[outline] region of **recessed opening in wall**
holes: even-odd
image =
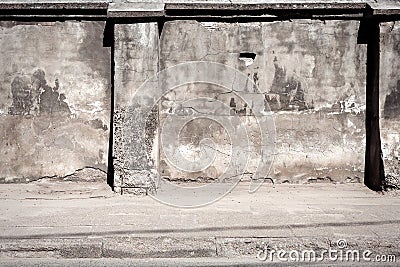
[[[251,52],[240,52],[239,56],[239,60],[244,61],[244,62],[246,66],[251,66],[249,65],[253,64],[254,60],[255,60],[256,54]]]

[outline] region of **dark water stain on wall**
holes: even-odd
[[[30,80],[25,77],[17,76],[12,80],[11,87],[12,99],[13,101],[11,107],[9,107],[8,113],[12,115],[37,115],[50,114],[48,115],[57,114],[70,114],[71,112],[65,100],[66,99],[65,95],[59,92],[59,83],[57,78],[54,87],[49,86],[45,78],[45,72],[38,68],[32,75]]]
[[[107,131],[108,129],[107,125],[103,123],[100,119],[94,119],[92,120],[91,120],[87,122],[85,122],[85,124],[89,124],[92,128],[97,129],[102,129],[103,131]]]
[[[294,77],[291,76],[287,77],[286,71],[283,67],[279,66],[277,58],[275,56],[274,62],[275,72],[273,81],[271,87],[270,91],[264,96],[269,105],[272,110],[302,110],[307,109],[312,107],[306,104],[304,97],[304,90],[300,81],[299,81]]]
[[[391,93],[387,95],[386,96],[384,106],[384,118],[387,119],[396,118],[400,116],[400,80],[398,80],[397,83],[397,87],[393,89]]]

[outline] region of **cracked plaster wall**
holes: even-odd
[[[3,155],[0,160],[0,179],[4,182],[36,180],[41,177],[63,177],[88,167],[98,172],[104,181],[107,165],[110,116],[110,48],[103,48],[103,35],[105,22],[70,21],[66,22],[20,22],[6,21],[0,23],[0,102],[0,146]]]
[[[123,24],[115,26],[115,59],[114,161],[116,185],[124,175],[132,185],[147,186],[153,169],[164,171],[173,179],[202,180],[218,176],[224,165],[224,156],[217,160],[216,165],[202,173],[184,175],[170,166],[158,148],[158,129],[168,105],[180,102],[188,88],[178,88],[174,94],[167,95],[151,113],[149,117],[145,116],[135,107],[130,106],[130,101],[141,84],[161,69],[191,60],[206,60],[218,62],[234,67],[249,76],[258,86],[274,113],[277,132],[276,144],[277,152],[271,175],[276,180],[293,182],[326,177],[340,181],[347,178],[362,177],[365,139],[364,127],[366,46],[356,42],[359,23],[355,21],[325,21],[296,20],[289,22],[251,23],[201,23],[193,21],[173,21],[165,23],[160,40],[156,23]],[[0,160],[0,180],[5,181],[35,179],[45,176],[64,176],[88,166],[105,171],[107,162],[110,106],[110,49],[101,47],[105,22],[63,22],[21,23],[9,21],[0,23],[0,64],[0,95],[0,145],[5,156]],[[398,97],[399,45],[399,23],[382,23],[381,112],[381,131],[386,174],[398,175],[398,149],[399,137],[397,133]],[[203,122],[198,125],[190,125],[182,134],[193,143],[208,135],[198,129],[203,126],[211,127],[210,122]],[[146,136],[131,136],[129,130],[136,122],[147,119]],[[239,59],[241,51],[255,53],[255,61]],[[216,141],[223,148],[226,135],[217,129]],[[197,91],[206,94],[215,92],[215,88],[201,87]],[[228,104],[231,100],[229,96],[224,99]],[[241,103],[236,99],[238,110]]]
[[[295,20],[291,22],[256,23],[200,23],[192,21],[168,22],[164,25],[160,49],[160,65],[162,69],[190,60],[204,60],[222,63],[240,70],[256,83],[274,113],[276,128],[276,155],[270,175],[274,180],[296,182],[309,179],[326,178],[338,181],[363,177],[365,142],[364,122],[365,100],[365,78],[366,46],[357,44],[357,38],[359,23],[355,21],[325,21]],[[203,173],[186,174],[175,170],[161,154],[160,162],[162,170],[173,178],[188,179],[217,176],[222,172],[226,164],[218,162]],[[178,102],[188,97],[187,91],[194,92],[187,88],[165,98]],[[256,54],[254,62],[250,65],[240,59],[240,52],[251,52]],[[215,92],[214,88],[203,88],[204,94],[212,97]],[[187,135],[201,136],[201,132],[194,130]],[[250,145],[256,147],[259,142],[251,140]],[[249,173],[255,166],[250,159]],[[225,102],[230,102],[228,97]]]
[[[222,63],[237,69],[254,81],[274,113],[276,128],[276,156],[270,175],[274,180],[294,182],[321,180],[358,181],[363,176],[365,143],[365,78],[366,46],[357,44],[359,21],[328,21],[294,20],[290,22],[252,23],[201,23],[194,21],[171,21],[165,23],[159,40],[156,24],[149,23],[138,25],[116,25],[116,104],[114,152],[116,171],[120,170],[131,184],[140,186],[144,181],[135,182],[137,173],[145,169],[149,178],[152,170],[158,170],[169,179],[202,181],[216,178],[227,164],[223,154],[229,154],[227,136],[220,128],[205,120],[190,124],[182,131],[182,149],[189,145],[196,146],[203,137],[213,138],[221,152],[214,165],[199,173],[187,174],[176,169],[168,161],[158,143],[160,127],[171,107],[177,106],[183,100],[200,95],[214,96],[219,91],[215,87],[196,85],[193,91],[193,85],[179,87],[159,101],[146,133],[151,140],[146,144],[128,133],[127,125],[134,128],[135,115],[130,114],[128,100],[146,78],[150,77],[157,71],[158,65],[161,70],[183,62],[202,60]],[[244,107],[240,100],[234,99],[236,112],[242,112]],[[242,116],[252,130],[252,122],[248,110]],[[242,52],[255,55],[254,60],[239,58]],[[227,96],[220,100],[231,105],[232,96]],[[257,136],[251,140],[251,145],[257,148]],[[209,132],[201,130],[206,128],[215,130]],[[132,169],[135,174],[128,174]]]
[[[400,188],[400,183],[398,179],[400,172],[400,124],[399,120],[400,116],[400,34],[400,26],[399,22],[386,22],[381,24],[381,42],[380,87],[380,122],[382,149],[384,164],[386,180],[389,186]]]

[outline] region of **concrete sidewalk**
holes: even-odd
[[[296,185],[284,184],[274,185],[266,183],[254,194],[248,194],[248,184],[239,184],[228,196],[215,203],[198,209],[181,209],[167,206],[158,202],[147,196],[120,195],[112,192],[106,184],[98,183],[60,182],[43,180],[27,184],[2,184],[0,195],[0,257],[4,259],[9,257],[104,258],[179,258],[212,257],[247,257],[255,259],[258,253],[266,246],[288,250],[314,249],[319,250],[337,246],[336,241],[341,239],[347,243],[345,248],[371,250],[374,254],[397,255],[397,261],[400,260],[400,198],[398,194],[381,194],[370,191],[361,184],[310,184]]]

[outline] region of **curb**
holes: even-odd
[[[343,239],[346,243],[344,248],[338,246],[335,240],[324,238],[309,238],[305,237],[287,238],[259,237],[221,237],[197,238],[150,237],[115,236],[117,237],[97,237],[67,238],[37,239],[0,239],[0,258],[135,258],[139,259],[148,258],[214,258],[219,257],[230,258],[249,257],[256,258],[258,253],[268,247],[278,250],[293,251],[312,250],[316,252],[329,249],[356,250],[363,251],[368,249],[375,254],[395,255],[400,260],[400,239],[396,238],[381,240],[371,237],[354,237]]]
[[[203,238],[199,239],[191,238],[182,238],[178,239],[169,237],[119,237],[72,238],[32,239],[0,239],[0,258],[30,258],[34,257],[49,258],[183,258],[206,257],[216,257],[215,238]]]

